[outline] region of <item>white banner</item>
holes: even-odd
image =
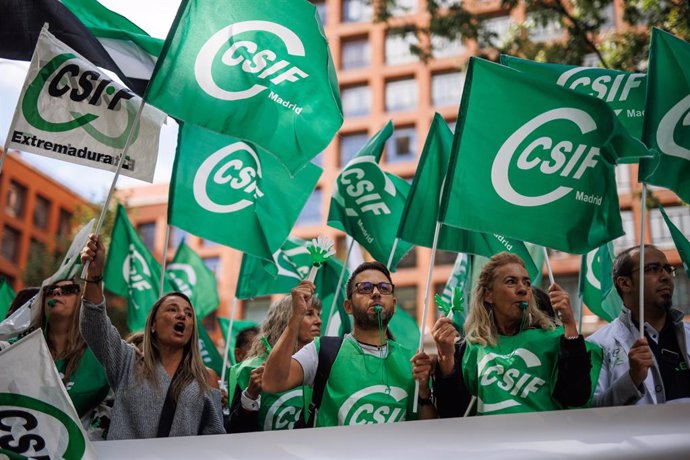
[[[45,25],[39,37],[8,135],[8,147],[65,161],[106,170],[115,171],[130,130],[134,123],[141,99],[127,88],[114,81],[106,74],[48,32]],[[122,174],[152,183],[157,159],[160,129],[166,115],[147,104],[143,111],[138,129],[135,133],[123,165]]]
[[[37,330],[13,345],[0,352],[0,444],[0,458],[14,458],[10,454],[32,458],[92,459],[97,456],[82,427],[75,409],[62,383],[40,330]]]

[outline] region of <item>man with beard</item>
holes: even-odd
[[[592,335],[588,340],[601,346],[604,351],[604,363],[595,393],[594,404],[599,406],[656,404],[680,400],[690,401],[690,325],[683,322],[683,312],[672,308],[675,268],[670,265],[664,253],[651,245],[645,245],[644,265],[640,271],[640,247],[629,248],[617,256],[613,266],[613,281],[625,307],[618,318]],[[639,311],[639,292],[640,272],[644,277],[644,338],[640,338]]]
[[[306,280],[292,290],[293,310],[289,323],[266,361],[262,384],[263,391],[275,393],[286,391],[304,384],[314,387],[314,403],[310,407],[311,416],[306,426],[326,426],[385,423],[421,418],[433,418],[437,415],[431,400],[429,384],[431,360],[424,352],[415,354],[388,338],[387,326],[396,309],[394,287],[388,269],[378,262],[365,262],[354,270],[346,286],[345,310],[354,317],[353,332],[340,339],[329,337],[317,338],[292,356],[292,351],[298,328],[315,286]],[[412,413],[415,380],[419,381],[419,415]],[[337,343],[331,358],[324,355],[323,350],[333,342]],[[316,397],[322,384],[322,395]],[[330,359],[330,369],[324,363]]]

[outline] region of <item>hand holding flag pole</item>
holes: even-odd
[[[334,246],[334,242],[326,236],[320,236],[317,238],[313,239],[311,245],[307,245],[307,249],[312,259],[312,265],[306,279],[310,282],[313,283],[320,267],[324,263],[335,254]]]

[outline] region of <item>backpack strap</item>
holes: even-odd
[[[318,364],[313,387],[312,399],[309,408],[309,412],[306,424],[306,427],[314,427],[318,410],[322,401],[324,390],[330,374],[332,366],[338,354],[340,348],[343,342],[343,337],[335,336],[326,336],[320,338],[320,346],[318,356]]]
[[[176,410],[176,404],[173,398],[172,390],[175,383],[180,377],[180,372],[182,368],[182,362],[180,362],[172,378],[167,390],[166,395],[160,417],[156,437],[160,438],[163,437],[169,437]]]

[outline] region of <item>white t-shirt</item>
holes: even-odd
[[[301,365],[304,375],[303,384],[313,386],[318,366],[318,355],[315,344],[313,341],[296,352],[292,357]],[[344,336],[344,340],[352,340],[365,353],[370,355],[386,357],[388,352],[387,343],[382,347],[373,346],[359,342],[349,333]]]

